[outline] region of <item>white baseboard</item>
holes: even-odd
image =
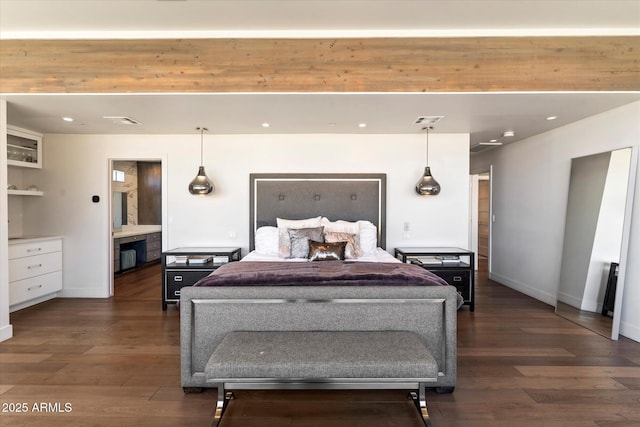
[[[490,273],[489,278],[508,287],[540,301],[555,307],[557,300],[557,296],[542,291],[504,276],[494,273]]]
[[[9,324],[0,328],[0,342],[7,340],[13,337],[13,328],[11,324]]]
[[[88,288],[64,288],[58,295],[59,297],[66,298],[107,298],[111,295],[106,294],[103,290],[92,288],[86,289]]]
[[[633,325],[627,322],[623,322],[621,321],[620,325],[619,334],[625,337],[635,341],[640,342],[640,327],[637,325]]]

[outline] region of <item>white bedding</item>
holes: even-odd
[[[363,262],[361,261],[374,262],[379,262],[394,263],[401,262],[383,249],[378,247],[372,255],[358,257],[347,261]],[[284,258],[276,256],[260,254],[255,251],[251,251],[240,260],[243,261],[276,261],[299,262],[308,262],[308,260],[303,258]]]

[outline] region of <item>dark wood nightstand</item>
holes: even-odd
[[[464,299],[464,303],[470,307],[470,311],[474,312],[475,306],[474,296],[475,278],[475,253],[471,251],[454,247],[400,247],[395,249],[395,257],[399,259],[403,262],[410,262],[421,266],[442,278],[451,285],[456,287]]]
[[[183,247],[169,250],[162,253],[162,310],[166,310],[168,303],[177,303],[180,298],[181,288],[185,286],[191,286],[199,280],[203,278],[222,265],[228,262],[239,261],[241,256],[241,249],[236,247]],[[179,257],[183,257],[187,259],[190,257],[207,257],[209,256],[213,258],[205,263],[187,262],[176,262]]]

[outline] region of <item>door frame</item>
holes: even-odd
[[[161,166],[161,217],[162,245],[161,250],[165,251],[167,247],[168,237],[168,170],[167,163],[168,157],[166,153],[159,155],[147,155],[120,157],[112,157],[108,158],[107,170],[108,178],[108,200],[107,228],[109,237],[108,248],[108,266],[107,270],[109,275],[108,284],[109,282],[109,296],[114,297],[114,267],[113,220],[113,197],[111,197],[113,190],[112,171],[114,162],[123,161],[140,161],[159,162]]]
[[[478,217],[479,195],[479,181],[483,179],[480,175],[486,175],[489,182],[489,221],[488,244],[488,273],[490,274],[492,270],[492,249],[493,247],[492,240],[494,218],[493,209],[493,165],[489,165],[489,170],[470,175],[470,209],[469,222],[470,220],[469,246],[475,254],[475,264],[477,270],[478,266],[478,245],[479,241],[478,234]]]

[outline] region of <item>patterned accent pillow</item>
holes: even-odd
[[[321,227],[321,216],[317,217],[300,220],[291,220],[279,218],[276,219],[279,234],[278,251],[278,255],[282,258],[290,258],[290,239],[288,233],[288,229],[295,229],[315,227]]]
[[[361,256],[360,252],[360,248],[358,243],[357,234],[353,233],[328,231],[324,233],[324,238],[325,242],[346,242],[345,251],[345,258],[350,259],[357,258]]]
[[[309,254],[309,241],[311,240],[323,242],[323,227],[314,227],[316,228],[311,228],[289,229],[288,232],[290,240],[290,258],[307,258]]]
[[[347,242],[343,241],[337,242],[324,243],[311,240],[309,242],[309,261],[316,261],[343,260],[345,259],[345,249]]]

